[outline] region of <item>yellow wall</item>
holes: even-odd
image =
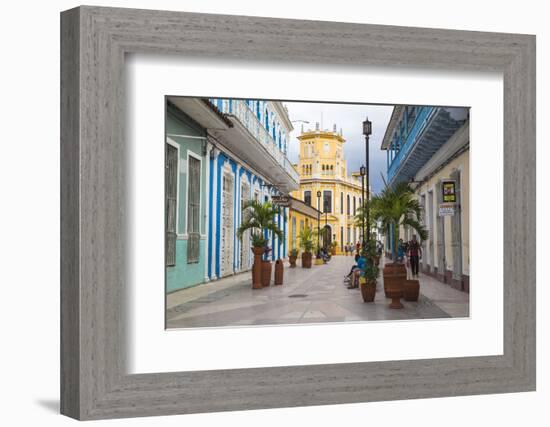
[[[312,230],[314,226],[316,228],[317,220],[318,219],[302,213],[291,208],[289,209],[288,230],[288,234],[289,250],[296,248],[301,252],[300,243],[300,231],[304,228],[309,226]],[[292,230],[295,225],[295,231]]]
[[[352,177],[347,175],[347,165],[343,153],[344,138],[336,132],[320,131],[309,131],[299,136],[300,144],[300,162],[295,166],[300,175],[300,189],[292,192],[292,196],[303,201],[305,192],[310,190],[312,206],[322,211],[324,207],[324,191],[330,191],[332,195],[331,212],[327,214],[322,213],[320,223],[321,230],[327,224],[331,227],[332,240],[337,242],[339,252],[343,244],[350,243],[355,243],[360,240],[361,228],[355,226],[354,209],[354,197],[355,199],[355,211],[361,206],[362,194],[360,177]],[[313,224],[314,229],[318,229],[316,217]],[[317,191],[321,191],[321,199],[317,199]],[[350,203],[348,216],[348,195]],[[341,201],[343,196],[343,207]]]

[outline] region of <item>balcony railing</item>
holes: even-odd
[[[276,142],[257,117],[253,110],[249,106],[246,101],[240,100],[234,100],[224,99],[222,103],[222,112],[228,114],[235,116],[248,130],[253,136],[257,140],[261,143],[268,152],[294,181],[299,182],[299,174],[295,169],[284,153],[279,148]]]
[[[433,114],[436,110],[436,107],[420,107],[413,126],[407,135],[405,142],[400,148],[397,154],[392,161],[388,169],[388,179],[391,180],[396,173],[401,163],[413,147],[418,136],[422,133]]]

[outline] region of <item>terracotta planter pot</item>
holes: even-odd
[[[372,283],[367,283],[363,281],[361,281],[360,288],[361,290],[361,294],[364,302],[373,302],[375,297],[376,289],[376,282]]]
[[[312,255],[313,254],[304,252],[303,254],[302,252],[302,267],[305,268],[311,268],[312,264]]]
[[[254,247],[252,250],[254,254],[254,262],[252,270],[252,289],[262,289],[262,260],[261,258],[264,252],[264,248],[260,247]]]
[[[420,285],[418,280],[405,280],[404,283],[404,299],[407,301],[418,301],[419,293],[419,289]]]
[[[400,299],[403,298],[404,292],[404,283],[402,282],[391,283],[387,288],[386,295],[393,301],[389,304],[389,308],[396,309],[402,309],[403,307],[402,303],[401,303]]]
[[[393,283],[396,281],[400,282],[404,282],[407,277],[407,273],[406,268],[404,264],[396,263],[389,263],[384,266],[383,272],[384,286],[384,290],[386,294],[386,297],[390,298],[387,292],[387,283]]]
[[[289,256],[290,269],[291,268],[295,268],[296,266],[296,264],[297,256]]]
[[[393,299],[389,306],[391,309],[400,309],[404,307],[399,300],[404,297],[404,286],[407,276],[405,265],[398,263],[394,263],[392,264],[387,264],[384,268],[383,274],[385,297]]]
[[[284,270],[284,265],[282,260],[278,259],[275,263],[274,284],[275,285],[281,285],[283,284]]]
[[[272,265],[271,261],[269,261],[263,260],[261,264],[262,265],[261,278],[261,283],[263,287],[268,287],[270,286],[272,270]]]

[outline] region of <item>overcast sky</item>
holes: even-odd
[[[344,147],[344,154],[348,168],[348,174],[359,170],[360,166],[365,163],[365,138],[362,133],[362,123],[367,116],[372,123],[372,134],[370,138],[370,183],[374,194],[382,189],[383,185],[380,172],[386,177],[386,152],[379,149],[393,109],[392,106],[311,103],[305,102],[282,102],[287,106],[291,121],[300,120],[310,121],[304,125],[304,130],[315,129],[315,125],[318,121],[321,129],[332,131],[335,123],[338,133],[342,128],[342,133],[345,140]],[[297,137],[301,132],[302,122],[296,122],[290,136],[289,159],[294,163],[298,162],[299,147]]]

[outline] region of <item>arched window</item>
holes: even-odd
[[[265,127],[269,132],[269,122],[268,111],[266,108],[265,113]]]
[[[356,198],[354,195],[353,200],[353,214],[356,215]]]
[[[347,210],[346,208],[347,215],[350,215],[350,196],[348,193],[347,198]]]
[[[260,102],[258,99],[256,102],[256,112],[258,120],[261,120],[261,113]]]

